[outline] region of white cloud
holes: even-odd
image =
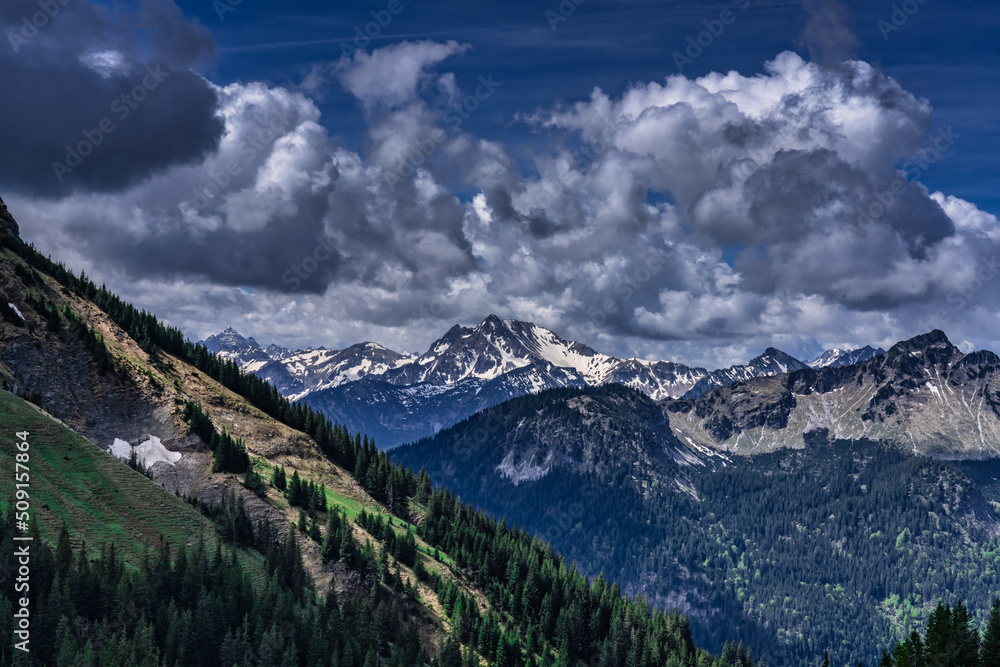
[[[416,96],[419,84],[426,76],[426,70],[453,55],[463,53],[472,47],[453,41],[442,43],[423,41],[419,42],[404,42],[374,50],[371,54],[360,50],[354,52],[353,57],[343,57],[336,68],[339,78],[345,87],[367,107],[378,105],[395,107],[410,101]]]

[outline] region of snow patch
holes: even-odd
[[[147,468],[158,462],[163,462],[173,466],[182,458],[182,453],[174,452],[166,449],[158,437],[150,435],[147,440],[134,447],[128,441],[116,438],[110,449],[111,453],[118,458],[126,461],[130,459],[134,450],[137,460]]]
[[[534,452],[528,460],[516,460],[515,451],[509,451],[499,465],[495,467],[500,476],[507,479],[517,486],[522,482],[529,481],[533,482],[545,477],[551,469],[554,459],[554,453],[550,451],[543,462],[537,464]]]
[[[25,318],[21,312],[16,306],[16,305],[10,302],[8,304],[11,309],[18,315],[23,322],[26,322]]]

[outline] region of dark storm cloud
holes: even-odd
[[[872,183],[869,176],[828,149],[819,149],[812,151],[784,150],[776,153],[772,162],[758,169],[747,179],[744,194],[749,204],[748,228],[732,230],[735,234],[717,238],[722,245],[750,245],[760,243],[795,243],[826,225],[850,226],[863,210],[863,204],[876,199],[880,192],[888,188],[888,183]],[[910,186],[902,197],[895,199],[882,220],[914,248],[927,244],[934,244],[955,233],[954,225],[935,202],[924,195],[914,186]],[[822,213],[830,204],[841,202],[860,202],[856,209],[848,207],[832,218]]]
[[[80,0],[40,3],[24,0],[9,0],[0,11],[0,85],[12,102],[0,107],[0,145],[17,158],[0,161],[0,179],[15,189],[48,196],[75,191],[117,191],[175,165],[195,162],[217,146],[224,124],[216,117],[217,97],[210,84],[187,68],[208,58],[213,48],[210,35],[201,27],[184,21],[178,8],[169,0],[146,1],[134,14],[122,9],[114,17],[102,7]],[[148,32],[150,43],[139,48],[135,31]],[[55,7],[46,13],[39,7]]]

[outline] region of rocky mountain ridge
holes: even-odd
[[[964,354],[937,330],[894,344],[887,353],[850,366],[800,369],[782,375],[755,378],[716,389],[695,400],[666,401],[673,430],[682,441],[744,454],[803,447],[808,433],[823,430],[837,440],[867,439],[880,441],[914,453],[944,458],[975,459],[1000,456],[1000,360],[994,352],[980,351]]]

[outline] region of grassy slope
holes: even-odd
[[[115,543],[128,562],[140,562],[147,545],[155,549],[161,535],[174,546],[194,544],[202,535],[209,547],[214,548],[216,538],[211,522],[190,506],[34,406],[0,389],[0,432],[4,445],[0,452],[0,467],[4,472],[0,477],[0,507],[7,508],[13,495],[14,447],[15,432],[28,431],[31,506],[43,537],[54,543],[62,522],[68,524],[75,548],[84,540],[92,548]]]

